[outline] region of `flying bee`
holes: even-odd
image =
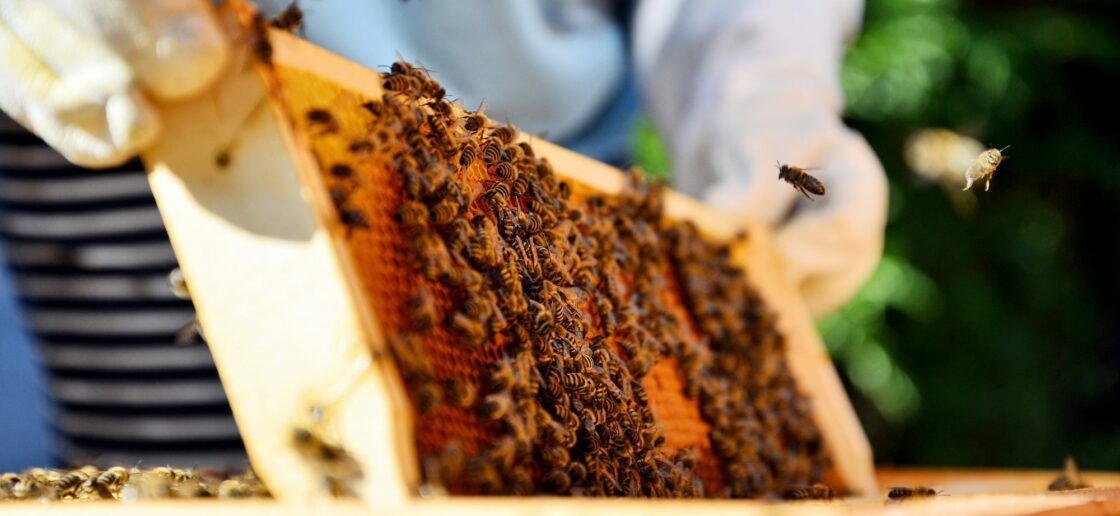
[[[825,195],[825,187],[818,179],[805,172],[812,169],[804,169],[796,166],[781,164],[780,161],[777,165],[779,169],[779,174],[778,178],[791,184],[808,199],[813,200],[813,198],[810,194],[821,196]]]
[[[305,117],[310,125],[317,127],[321,134],[329,134],[337,132],[339,128],[338,122],[328,110],[320,108],[312,108],[305,113]]]
[[[963,190],[969,190],[975,181],[984,180],[984,192],[989,191],[990,181],[998,166],[1004,158],[1002,152],[1011,146],[1006,146],[1001,149],[991,148],[981,153],[975,162],[966,170],[965,174],[966,184]]]
[[[794,488],[786,490],[783,494],[783,498],[787,500],[822,500],[829,501],[833,499],[835,495],[832,489],[826,485],[822,484],[812,484],[814,485]]]
[[[285,31],[293,33],[297,33],[301,36],[305,36],[303,24],[303,13],[298,4],[298,0],[293,0],[287,7],[270,22],[272,26]]]
[[[932,488],[924,486],[911,487],[891,487],[888,493],[888,498],[891,500],[900,500],[919,497],[930,497],[939,495],[941,493]]]

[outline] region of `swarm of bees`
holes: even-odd
[[[113,467],[104,470],[89,465],[70,470],[33,468],[21,473],[0,473],[0,501],[5,500],[125,500],[167,498],[191,498],[208,497],[231,498],[270,497],[269,492],[252,471],[229,475],[207,470],[186,470],[168,467],[146,469]]]
[[[620,195],[601,195],[564,182],[513,126],[496,124],[480,112],[464,110],[420,67],[398,61],[382,78],[383,97],[371,100],[343,91],[325,102],[321,83],[306,82],[308,101],[296,90],[287,96],[297,130],[306,136],[319,163],[335,214],[337,237],[345,239],[410,397],[425,493],[682,497],[778,497],[790,486],[816,484],[829,462],[819,432],[784,360],[784,340],[771,313],[730,259],[730,243],[712,243],[691,226],[663,218],[662,189],[631,176],[630,186]],[[679,378],[684,402],[693,407],[694,420],[671,420],[673,428],[688,426],[701,436],[691,443],[664,433],[670,408],[651,372]],[[290,89],[301,80],[280,80]]]

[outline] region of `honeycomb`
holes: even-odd
[[[806,398],[799,392],[785,361],[784,341],[771,312],[730,258],[729,242],[711,242],[692,225],[663,218],[662,186],[644,183],[634,172],[624,193],[609,196],[563,180],[516,129],[453,104],[425,70],[398,62],[383,77],[384,96],[372,99],[307,72],[279,65],[270,68],[282,90],[278,96],[294,130],[309,144],[334,208],[333,236],[344,241],[372,310],[409,393],[418,462],[425,484],[455,494],[541,494],[662,497],[766,497],[818,482],[829,460]]]

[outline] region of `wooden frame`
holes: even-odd
[[[329,496],[319,477],[288,441],[292,426],[307,423],[312,404],[333,403],[331,426],[335,439],[358,459],[366,473],[359,493],[369,503],[383,506],[409,502],[419,482],[405,393],[362,293],[347,254],[327,229],[337,221],[308,146],[295,134],[279,99],[284,88],[267,69],[258,70],[240,48],[228,74],[209,94],[188,102],[162,106],[165,134],[161,143],[144,155],[155,195],[254,467],[281,500],[307,500]],[[750,225],[748,243],[736,250],[759,292],[780,315],[779,323],[788,340],[789,364],[800,386],[814,401],[814,414],[834,459],[835,475],[854,494],[872,494],[877,491],[869,446],[808,313],[785,276],[766,227]],[[287,34],[271,32],[274,66],[301,69],[368,95],[381,95],[376,73]],[[549,158],[560,176],[605,192],[617,192],[624,182],[618,170],[537,139],[531,142],[537,154]],[[693,221],[704,233],[716,238],[730,238],[739,230],[693,199],[671,192],[665,202],[668,216]],[[230,164],[220,167],[214,158],[220,149],[230,149]]]

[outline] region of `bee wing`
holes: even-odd
[[[971,164],[964,174],[965,178],[973,181],[982,177],[985,175],[984,170],[984,164],[978,159]]]

